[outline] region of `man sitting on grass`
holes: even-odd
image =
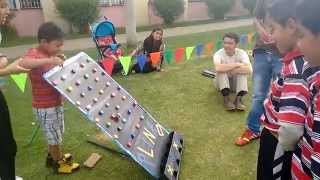
[[[239,36],[234,33],[226,33],[223,38],[223,48],[218,51],[214,54],[213,60],[216,72],[217,72],[216,85],[219,90],[224,98],[224,105],[227,111],[231,111],[237,109],[242,111],[246,109],[242,101],[242,97],[247,94],[248,90],[247,81],[247,76],[252,73],[252,69],[249,57],[245,51],[237,48],[239,41]],[[231,101],[230,96],[231,91],[236,91],[236,97],[234,101]]]

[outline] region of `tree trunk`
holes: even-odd
[[[136,46],[137,42],[136,24],[136,16],[135,11],[136,9],[135,4],[135,0],[127,0],[126,9],[126,28],[127,42],[127,46],[130,47]]]

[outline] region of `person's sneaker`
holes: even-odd
[[[60,174],[69,174],[73,173],[80,168],[80,164],[78,163],[68,162],[63,159],[56,162],[55,162],[53,166],[53,171],[54,169],[55,173]]]
[[[23,178],[18,176],[17,177],[16,175],[15,180],[23,180]]]
[[[237,138],[235,142],[235,144],[239,146],[243,146],[253,141],[254,140],[259,138],[260,136],[260,134],[259,133],[255,133],[248,129],[246,129],[242,135],[242,136]]]
[[[48,153],[46,160],[46,167],[48,168],[53,166],[54,165],[54,161],[50,154]],[[71,162],[72,160],[72,155],[69,153],[67,153],[63,155],[63,160],[65,160],[67,162]]]

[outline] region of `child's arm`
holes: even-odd
[[[64,62],[63,61],[62,59],[58,57],[54,57],[38,59],[30,58],[31,57],[26,57],[20,62],[20,66],[21,66],[27,69],[32,69],[37,68],[44,65],[49,64],[56,65],[60,65]]]
[[[20,66],[19,63],[20,63],[22,59],[21,58],[16,60],[12,63],[8,65],[3,63],[8,61],[6,59],[2,58],[0,60],[1,67],[0,68],[0,76],[3,76],[11,74],[15,74],[19,73],[28,72],[29,70],[30,69],[26,69]]]

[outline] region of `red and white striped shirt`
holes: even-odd
[[[264,102],[264,112],[261,118],[262,123],[264,127],[273,132],[277,133],[279,128],[279,121],[283,121],[292,123],[297,124],[303,124],[306,116],[307,110],[307,102],[306,95],[308,94],[308,90],[306,87],[305,82],[302,78],[302,73],[304,62],[303,56],[299,50],[295,50],[290,52],[282,59],[283,65],[281,72],[278,76],[276,80],[271,84],[271,88],[270,93],[268,97]]]

